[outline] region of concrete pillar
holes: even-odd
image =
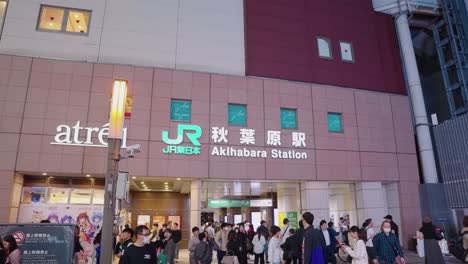
[[[311,212],[315,218],[314,223],[314,227],[318,226],[320,220],[324,219],[328,221],[330,217],[329,200],[329,186],[328,182],[316,182],[310,181],[301,183],[301,199],[302,207],[301,209],[302,213],[307,212]],[[301,217],[298,218],[301,219]]]
[[[424,181],[426,183],[438,183],[437,171],[429,126],[423,94],[412,39],[408,21],[407,13],[405,12],[400,14],[395,18],[399,42],[406,75],[408,84],[409,96],[412,106],[416,130],[418,147]]]
[[[297,192],[296,188],[279,188],[277,192],[277,205],[278,211],[279,213],[284,212],[284,213],[289,212],[294,212],[298,211],[298,201]]]
[[[361,226],[364,221],[369,218],[373,219],[377,229],[380,225],[387,210],[386,207],[386,200],[385,193],[382,189],[383,187],[381,182],[360,182],[355,185],[357,214],[357,225]]]
[[[0,223],[16,223],[18,215],[22,191],[23,181],[23,176],[15,173],[11,171],[0,171],[0,177],[2,180],[2,184],[0,188],[1,197],[0,202]]]
[[[196,227],[201,226],[201,189],[202,183],[201,185],[201,180],[192,180],[191,182],[190,203],[190,229],[193,227],[198,226]]]

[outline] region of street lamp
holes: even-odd
[[[107,170],[105,184],[104,211],[101,238],[101,246],[100,263],[107,264],[112,264],[112,249],[113,233],[115,210],[115,194],[118,171],[119,152],[121,146],[122,132],[124,119],[125,105],[128,83],[126,80],[115,80],[113,85],[108,137],[108,153]]]

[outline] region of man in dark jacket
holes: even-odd
[[[324,252],[324,256],[327,263],[331,262],[332,264],[336,264],[335,250],[336,248],[336,237],[332,236],[335,235],[331,233],[327,223],[324,219],[320,223],[320,230],[325,241],[325,247],[323,248]]]
[[[305,228],[304,239],[304,263],[307,264],[311,263],[312,257],[312,252],[314,249],[323,248],[325,247],[325,243],[324,238],[321,233],[317,230],[313,228],[314,215],[309,212],[305,212],[302,217],[303,217],[303,223]]]
[[[182,234],[180,229],[178,223],[174,223],[173,225],[172,236],[173,241],[175,244],[175,259],[178,260],[179,256],[180,242],[182,239]]]
[[[206,234],[204,233],[200,233],[199,236],[200,243],[197,244],[195,248],[195,259],[197,263],[205,264],[209,264],[212,263],[212,253],[213,251],[210,244],[207,240]]]
[[[302,242],[295,232],[295,230],[291,228],[287,231],[289,231],[289,235],[285,242],[281,245],[281,249],[282,248],[284,253],[283,256],[283,260],[284,258],[286,264],[290,264],[292,263],[297,264],[299,259],[301,258],[302,252],[301,247],[302,249]]]
[[[393,221],[393,219],[392,215],[388,215],[384,217],[384,220],[390,223],[391,227],[391,231],[399,240],[399,228],[397,224]]]

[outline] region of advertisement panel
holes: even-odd
[[[15,238],[22,253],[21,264],[35,264],[39,263],[54,264],[71,264],[73,259],[74,239],[74,235],[75,225],[51,224],[29,224],[23,225],[19,224],[13,225],[0,225],[0,236],[3,237],[7,235],[11,235]]]
[[[41,220],[48,220],[53,224],[76,224],[79,226],[80,236],[79,242],[83,248],[83,253],[79,256],[81,261],[90,261],[95,249],[93,243],[94,238],[100,230],[102,226],[103,212],[103,205],[81,205],[59,204],[21,204],[20,207],[18,219],[18,223],[28,224],[35,223],[40,223]]]

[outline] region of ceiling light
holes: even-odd
[[[135,175],[134,177],[133,175],[132,179],[136,179]]]
[[[48,174],[44,172],[44,173],[41,174],[44,176],[46,176]]]
[[[89,177],[92,175],[88,174],[85,176],[89,178]]]
[[[182,180],[180,179],[182,178],[177,178],[178,181]]]

